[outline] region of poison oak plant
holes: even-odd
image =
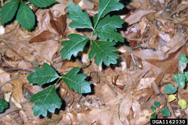
[[[88,41],[90,45],[89,50],[89,60],[94,59],[96,64],[99,66],[103,62],[107,67],[111,64],[116,64],[118,56],[117,57],[116,48],[113,46],[119,41],[123,43],[124,39],[120,33],[118,33],[116,28],[121,28],[124,21],[118,16],[111,16],[106,14],[112,11],[117,11],[123,8],[125,6],[118,1],[120,0],[99,0],[99,10],[97,14],[93,17],[93,21],[91,21],[87,13],[82,11],[79,6],[77,6],[73,3],[68,4],[68,8],[67,10],[70,14],[66,16],[73,21],[69,25],[70,27],[83,29],[85,28],[90,29],[93,31],[90,37],[83,36],[78,34],[71,34],[67,37],[71,40],[64,41],[62,42],[63,48],[60,52],[62,56],[62,60],[67,59],[71,59],[72,55],[76,57],[79,52],[83,50]],[[67,74],[60,76],[58,74],[48,63],[44,63],[42,68],[36,67],[36,71],[30,74],[27,78],[30,83],[34,83],[40,86],[49,83],[55,83],[46,89],[35,94],[31,96],[30,102],[35,103],[35,106],[32,108],[35,116],[41,115],[46,117],[48,111],[54,113],[55,109],[61,107],[61,100],[57,94],[55,88],[55,84],[62,80],[65,82],[69,89],[72,89],[80,94],[85,93],[90,93],[91,91],[90,83],[84,80],[88,75],[84,74],[77,73],[81,70],[78,66],[69,71]],[[28,0],[35,5],[37,5],[33,3],[39,3],[39,0]],[[92,36],[97,35],[100,40],[94,40]],[[47,1],[51,1],[53,4],[52,0],[44,0]],[[21,3],[25,5],[22,1]],[[12,1],[17,3],[14,0]]]
[[[15,15],[16,15],[16,19],[21,26],[27,30],[30,30],[34,28],[35,22],[35,16],[33,12],[30,8],[24,1],[25,0],[11,0],[5,4],[2,8],[0,13],[1,15],[1,24],[3,24],[7,23],[12,20]],[[34,5],[38,7],[43,8],[47,7],[57,2],[55,1],[57,0],[26,0],[28,1]]]

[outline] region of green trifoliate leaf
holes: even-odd
[[[56,0],[28,0],[29,2],[38,7],[47,7],[57,2]]]
[[[111,64],[116,64],[117,62],[116,58],[117,59],[118,58],[117,53],[113,52],[117,50],[116,49],[115,47],[111,47],[115,45],[115,43],[113,42],[97,41],[93,41],[92,44],[91,49],[89,53],[89,59],[95,58],[93,57],[96,55],[95,59],[95,63],[99,66],[102,62],[103,61],[106,66],[109,66]]]
[[[123,4],[118,1],[120,0],[99,0],[99,7],[98,16],[96,20],[99,21],[100,18],[104,16],[108,13],[112,11],[116,11],[121,9],[125,6]],[[96,23],[95,27],[97,25]]]
[[[185,86],[185,83],[186,79],[183,73],[178,73],[174,75],[174,79],[178,85],[179,86],[182,88],[186,87]]]
[[[86,74],[76,74],[79,72],[80,68],[78,67],[74,67],[73,69],[68,72],[68,73],[63,76],[62,77],[63,81],[65,82],[69,89],[72,89],[80,94],[85,93],[90,93],[91,91],[90,83],[84,80],[87,76]]]
[[[183,71],[186,67],[188,62],[188,58],[184,55],[186,54],[182,54],[180,55],[179,56],[179,61],[178,65],[180,73],[181,72],[183,72]]]
[[[70,23],[69,26],[73,28],[89,28],[93,29],[93,27],[90,19],[87,13],[86,12],[82,12],[82,11],[78,5],[76,7],[74,3],[70,3],[69,5],[68,3],[68,7],[67,11],[69,12],[69,15],[67,15],[68,18],[73,20],[74,21]]]
[[[88,37],[82,36],[78,34],[72,34],[68,36],[70,40],[66,41],[64,41],[61,43],[64,47],[60,52],[62,56],[63,61],[65,59],[70,59],[73,54],[75,57],[76,57],[79,51],[83,51],[84,47],[89,39]]]
[[[155,101],[154,103],[154,107],[155,106],[159,108],[160,107],[160,103],[157,101]]]
[[[55,85],[53,85],[48,88],[33,95],[32,96],[30,100],[30,102],[35,103],[35,105],[32,109],[34,112],[34,116],[38,116],[41,115],[45,117],[47,116],[47,111],[52,112],[50,113],[54,113],[56,108],[60,108],[62,103],[61,104],[61,100],[57,94],[55,89]]]
[[[1,112],[6,108],[8,108],[8,103],[2,98],[0,98],[0,112]]]
[[[171,116],[171,114],[168,108],[164,108],[161,112],[162,115],[165,116]]]
[[[12,0],[8,2],[2,7],[0,14],[1,14],[1,24],[7,23],[9,21],[13,18],[18,8],[19,2],[19,0]]]
[[[109,15],[107,16],[100,21],[96,28],[95,32],[101,40],[105,41],[109,40],[111,43],[114,39],[115,42],[121,41],[122,43],[124,40],[124,39],[120,33],[114,31],[116,31],[116,28],[121,28],[123,23],[124,23],[124,19],[123,21],[119,16],[114,16],[110,17]]]
[[[59,76],[55,70],[49,65],[46,63],[43,64],[43,69],[42,69],[38,67],[35,68],[36,71],[30,74],[27,78],[30,84],[31,83],[36,83],[41,86],[42,85],[46,83],[48,83],[52,82],[58,78]]]
[[[29,30],[33,29],[33,28],[35,24],[35,16],[33,12],[29,7],[28,5],[27,5],[22,1],[18,10],[17,14],[16,19],[21,26],[27,30]]]
[[[172,94],[176,92],[177,92],[177,88],[172,85],[174,84],[170,83],[166,85],[164,89],[165,94]]]

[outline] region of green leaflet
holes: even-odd
[[[57,1],[55,0],[28,0],[29,2],[38,7],[47,7],[55,3],[57,3]]]
[[[35,103],[35,105],[32,109],[34,112],[34,116],[38,116],[41,115],[45,117],[47,116],[47,111],[52,112],[50,113],[54,113],[56,108],[60,108],[62,103],[61,104],[61,100],[57,94],[55,88],[55,84],[46,89],[37,93],[37,94],[32,95],[31,100],[30,98],[30,102]]]
[[[79,67],[74,67],[73,69],[63,76],[62,77],[63,81],[65,82],[69,89],[72,89],[76,91],[80,94],[85,93],[90,93],[91,91],[90,83],[84,80],[87,76],[86,74],[77,74],[79,71],[80,70]]]
[[[101,40],[105,41],[109,40],[111,43],[114,39],[115,42],[121,41],[122,43],[124,40],[124,39],[120,33],[114,31],[116,31],[116,28],[121,28],[123,23],[124,23],[124,19],[123,21],[119,16],[113,16],[111,17],[108,15],[101,20],[100,21],[97,26],[95,32],[99,37]]]
[[[179,63],[178,63],[179,70],[180,72],[183,72],[184,69],[186,68],[188,62],[188,59],[185,54],[181,54],[181,55],[179,55]],[[182,70],[182,71],[181,70]]]
[[[2,7],[0,14],[1,14],[1,24],[7,23],[9,21],[13,18],[18,8],[19,2],[19,0],[12,0],[8,2]]]
[[[168,108],[164,108],[161,112],[162,115],[165,116],[171,116],[171,114]]]
[[[116,49],[115,47],[111,47],[115,45],[115,43],[113,42],[98,41],[94,40],[92,43],[91,50],[89,53],[89,59],[95,58],[93,57],[96,55],[95,59],[95,63],[99,66],[102,62],[103,61],[106,66],[109,66],[111,64],[116,64],[117,62],[116,58],[117,59],[118,58],[117,53],[113,52],[117,50]]]
[[[174,79],[178,85],[179,87],[184,88],[185,86],[186,77],[185,76],[183,73],[178,73],[174,75]]]
[[[78,5],[76,7],[74,3],[70,3],[69,5],[68,3],[68,7],[67,11],[69,12],[69,15],[67,15],[67,18],[71,19],[74,21],[70,23],[69,26],[73,28],[89,28],[93,29],[93,27],[90,19],[87,13],[86,12],[82,12],[82,11]]]
[[[42,69],[38,67],[35,68],[36,71],[30,74],[27,78],[30,84],[31,83],[36,83],[41,86],[42,85],[46,83],[48,83],[52,82],[58,78],[59,76],[56,72],[51,66],[46,63],[43,64],[43,69]]]
[[[33,29],[33,28],[35,24],[35,16],[31,9],[30,9],[28,5],[27,5],[22,1],[18,10],[16,18],[18,22],[21,26],[27,30],[29,30]]]
[[[6,108],[8,108],[8,103],[2,98],[0,98],[0,112],[1,112]]]
[[[121,9],[125,6],[123,4],[118,1],[120,0],[99,0],[99,9],[97,19],[95,19],[97,23],[99,21],[101,17],[105,16],[106,14],[112,11],[116,11]],[[94,28],[95,28],[97,24],[96,22]]]
[[[62,56],[63,61],[65,59],[70,59],[73,54],[75,57],[76,57],[79,51],[83,51],[83,47],[84,48],[86,44],[89,39],[88,37],[82,36],[78,34],[72,34],[68,36],[70,40],[66,41],[64,41],[61,43],[64,47],[60,52]]]
[[[175,94],[173,93],[177,92],[177,88],[175,87],[174,86],[172,83],[170,83],[166,85],[164,89],[165,94]]]

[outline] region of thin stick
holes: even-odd
[[[13,80],[19,78],[19,73],[18,75],[12,78],[6,82],[1,85],[0,88],[0,93],[4,93],[1,91],[2,87],[8,83],[9,83]]]

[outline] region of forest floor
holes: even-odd
[[[90,32],[68,27],[71,20],[67,18],[67,14],[66,10],[68,2],[73,1],[76,5],[79,4],[81,8],[87,12],[91,18],[98,12],[99,4],[98,0],[56,0],[60,2],[47,9],[41,9],[33,7],[37,20],[36,28],[31,32],[25,30],[15,21],[8,25],[0,27],[0,97],[9,102],[9,108],[0,114],[0,125],[32,125],[36,124],[45,125],[47,124],[52,125],[113,125],[141,125],[150,124],[150,118],[153,113],[151,108],[156,100],[160,103],[160,107],[156,109],[157,118],[166,118],[160,113],[164,108],[168,108],[171,114],[168,118],[188,118],[188,110],[181,109],[178,105],[178,100],[183,99],[188,101],[188,86],[184,89],[179,87],[175,95],[177,99],[168,103],[169,95],[164,93],[165,85],[169,83],[176,85],[174,79],[174,75],[179,72],[178,67],[179,55],[184,54],[188,56],[187,38],[188,32],[188,2],[185,0],[148,0],[135,0],[123,2],[125,6],[124,9],[116,13],[125,21],[124,27],[118,30],[126,40],[126,45],[121,44],[116,45],[119,57],[118,64],[107,67],[102,65],[97,66],[94,61],[87,67],[81,70],[88,76],[87,80],[92,83],[93,93],[81,95],[72,90],[68,90],[62,80],[57,91],[63,102],[62,108],[55,113],[46,118],[34,116],[32,108],[35,105],[29,101],[32,95],[44,89],[45,88],[34,84],[29,84],[26,76],[35,71],[35,67],[40,67],[45,63],[49,64],[60,74],[65,74],[74,67],[81,67],[88,62],[88,52],[80,53],[78,57],[74,57],[70,60],[62,60],[60,52],[62,48],[61,42],[68,39],[68,34],[73,33],[77,33],[86,36],[91,36]]]

